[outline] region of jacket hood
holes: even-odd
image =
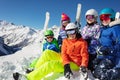
[[[109,27],[113,27],[112,26],[120,24],[120,19],[116,19],[118,20],[112,21],[109,25]]]

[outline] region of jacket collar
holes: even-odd
[[[116,19],[118,20],[113,21],[109,24],[109,28],[110,27],[120,24],[120,19]]]

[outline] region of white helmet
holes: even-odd
[[[97,12],[95,9],[90,9],[86,12],[85,16],[90,15],[95,15],[93,16],[98,17],[98,13]]]
[[[77,27],[74,23],[70,23],[66,26],[65,30],[67,30],[76,29]]]

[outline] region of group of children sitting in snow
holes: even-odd
[[[35,61],[33,66],[32,64],[33,71],[27,71],[26,78],[29,80],[39,80],[44,79],[46,75],[53,72],[53,73],[57,73],[64,74],[65,77],[69,79],[72,77],[70,76],[74,74],[73,71],[79,71],[79,70],[84,73],[85,73],[89,70],[90,70],[94,77],[99,79],[102,80],[115,80],[120,79],[119,75],[120,73],[120,19],[116,19],[115,16],[116,12],[113,9],[109,8],[103,8],[105,9],[101,10],[99,16],[95,9],[90,9],[86,12],[85,16],[87,24],[80,30],[79,29],[75,24],[70,22],[70,19],[64,12],[61,16],[61,22],[62,26],[59,32],[58,39],[55,39],[54,35],[55,35],[53,31],[51,30],[46,30],[44,33],[45,39],[43,43],[43,52],[42,54],[36,62]],[[14,73],[13,76],[15,80],[18,80],[19,77],[18,73]],[[97,21],[98,17],[99,17],[101,25],[99,25]]]

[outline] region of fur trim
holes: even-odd
[[[120,24],[120,19],[118,19],[116,20],[111,22],[109,25],[111,27],[115,25]]]

